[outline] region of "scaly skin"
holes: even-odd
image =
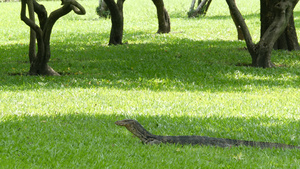
[[[296,146],[276,143],[251,141],[239,140],[220,138],[216,138],[205,136],[164,136],[154,135],[147,131],[140,123],[135,120],[129,119],[124,119],[126,120],[116,121],[115,124],[117,125],[126,127],[129,131],[139,138],[143,143],[150,144],[170,143],[175,144],[189,144],[196,145],[194,144],[203,145],[209,145],[222,147],[241,146],[248,146],[264,148],[278,148],[287,149],[285,148],[294,149],[300,149],[300,147]]]

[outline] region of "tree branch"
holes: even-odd
[[[232,12],[232,17],[237,21],[240,26],[242,31],[245,38],[245,41],[249,52],[252,57],[256,56],[256,46],[253,42],[251,35],[247,26],[245,22],[243,17],[238,9],[234,0],[226,0],[227,3],[229,7],[231,12]]]
[[[85,9],[76,1],[74,0],[62,0],[62,7],[52,12],[51,13],[46,23],[45,29],[44,32],[44,38],[47,43],[50,39],[50,36],[53,26],[58,19],[63,16],[67,14],[71,11],[73,10],[76,14],[78,14],[82,15],[86,13]]]
[[[192,13],[193,12],[196,1],[197,0],[192,0],[192,2],[190,8],[189,13]]]
[[[42,36],[42,32],[41,28],[37,25],[31,20],[26,16],[26,4],[29,2],[26,0],[21,0],[21,20],[31,28],[39,35]]]
[[[77,14],[80,15],[85,15],[86,13],[86,12],[83,6],[81,5],[76,1],[71,1],[72,10]]]
[[[39,19],[40,24],[40,28],[43,30],[45,26],[45,24],[47,20],[47,12],[44,6],[39,4],[39,3],[36,2],[36,0],[33,0],[34,10],[37,14]]]
[[[207,1],[208,0],[205,0],[201,1],[201,2],[198,6],[194,12],[193,10],[189,17],[196,17],[196,16],[199,12],[203,6],[204,6]]]

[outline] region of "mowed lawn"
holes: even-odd
[[[29,28],[20,19],[21,2],[0,3],[0,168],[160,168],[300,168],[300,151],[296,149],[263,149],[243,146],[223,148],[210,146],[172,145],[168,144],[156,145],[145,145],[124,128],[114,125],[115,121],[125,119],[136,119],[151,133],[159,135],[200,135],[214,137],[300,145],[300,78],[300,52],[274,51],[271,57],[277,68],[265,69],[241,66],[252,62],[244,41],[238,41],[235,28],[225,0],[213,0],[206,17],[188,19],[187,14],[191,0],[165,0],[166,7],[171,17],[171,34],[155,34],[158,28],[155,7],[150,0],[126,0],[124,6],[124,45],[108,46],[111,23],[109,19],[99,19],[95,11],[99,1],[79,1],[86,9],[87,15],[81,16],[71,13],[63,17],[55,24],[51,38],[51,58],[49,65],[63,76],[58,77],[26,76],[29,69],[28,47],[29,37]],[[248,1],[240,0],[238,5],[245,18],[254,40],[258,42],[260,35],[259,0]],[[48,13],[60,7],[60,1],[39,1],[47,7]],[[300,29],[300,5],[295,8],[295,22],[298,34]]]

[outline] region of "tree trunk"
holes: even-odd
[[[234,18],[232,12],[230,9],[230,14],[233,20],[237,30],[238,40],[244,40],[244,37],[241,27],[238,22],[235,18],[235,16]],[[235,0],[234,1],[235,3]]]
[[[190,14],[193,10],[194,12],[194,8],[196,1],[196,0],[192,0],[191,6],[189,12]],[[197,2],[200,3],[202,1],[200,0]],[[198,3],[198,5],[199,5],[199,4]]]
[[[283,33],[287,26],[293,13],[293,9],[298,2],[298,0],[291,0],[289,1],[285,0],[281,0],[273,6],[274,17],[275,16],[273,21],[263,34],[258,44],[254,44],[253,42],[247,26],[243,18],[236,5],[234,0],[226,0],[227,3],[232,13],[233,18],[236,20],[241,27],[247,46],[249,52],[252,58],[252,64],[253,66],[265,68],[270,67],[274,67],[271,61],[271,55],[272,49],[275,43],[282,33]]]
[[[294,22],[294,16],[292,15],[289,19],[288,24],[286,28],[282,34],[275,43],[273,48],[276,49],[280,49],[292,51],[290,50],[298,50],[300,49],[297,36],[295,27]],[[280,2],[280,0],[262,0],[260,1],[261,9],[261,14],[260,12],[261,20],[261,36],[262,36],[271,24],[276,16],[275,8],[274,7],[276,4]]]
[[[85,14],[85,10],[79,3],[74,0],[62,1],[62,7],[54,11],[50,15],[48,19],[47,12],[43,5],[38,4],[35,0],[22,0],[21,4],[21,20],[25,22],[31,29],[29,51],[30,64],[30,68],[29,75],[60,75],[51,68],[48,64],[50,57],[50,36],[54,23],[61,17],[73,10],[77,14]],[[34,12],[36,12],[38,16],[39,20],[40,26],[36,25],[34,16]],[[26,13],[26,4],[28,7],[29,18],[27,18]],[[36,52],[35,39],[37,42],[37,54]]]
[[[158,24],[159,24],[157,33],[169,33],[171,30],[170,21],[170,17],[166,9],[165,9],[163,0],[152,0],[154,4],[155,5],[157,10]]]
[[[109,45],[115,45],[122,44],[123,32],[123,25],[124,27],[123,19],[124,21],[123,14],[123,4],[125,0],[118,0],[116,4],[114,0],[104,0],[107,5],[108,9],[109,8],[111,15],[111,19],[112,25],[110,35]]]
[[[202,0],[204,1],[199,0],[197,4],[198,4],[196,9],[194,11],[195,0],[192,0],[192,3],[190,9],[188,13],[188,17],[190,18],[192,17],[196,17],[200,15],[201,15],[205,16],[210,5],[212,1],[213,0]]]
[[[204,10],[202,14],[205,16],[212,1],[213,0],[209,0],[206,5]]]
[[[36,60],[36,34],[35,32],[31,27],[30,31],[30,35],[29,48],[29,57],[30,63],[33,63],[34,60]],[[33,2],[32,1],[28,1],[28,8],[29,18],[34,24],[35,22],[35,18]],[[31,68],[30,69],[31,71]]]
[[[96,9],[96,11],[100,18],[101,17],[108,18],[110,16],[110,12],[104,0],[99,0],[99,5]]]

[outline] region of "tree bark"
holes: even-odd
[[[107,6],[107,5],[104,0],[99,0],[99,5],[96,9],[96,11],[99,16],[99,17],[103,17],[106,18],[110,17],[110,12]]]
[[[271,55],[272,49],[276,41],[279,37],[284,31],[287,26],[291,16],[292,16],[293,10],[295,6],[298,2],[298,0],[289,0],[291,1],[284,0],[280,0],[274,7],[275,17],[273,21],[261,37],[260,41],[256,44],[253,43],[252,38],[250,34],[247,26],[245,22],[234,1],[235,0],[226,0],[229,7],[235,20],[238,22],[241,27],[247,46],[249,52],[252,58],[252,64],[253,66],[265,68],[270,67],[274,67],[271,61]]]
[[[292,3],[293,0],[289,1],[286,1],[282,0],[275,4],[273,8],[274,9],[275,17],[272,23],[271,24],[264,33],[261,38],[260,42],[258,43],[259,47],[260,51],[259,49],[258,55],[256,59],[256,65],[254,66],[263,67],[274,67],[274,66],[271,62],[271,53],[274,46],[274,45],[278,39],[283,33],[287,27],[288,24],[293,13],[293,10],[298,0],[294,0],[295,4]]]
[[[194,7],[196,2],[196,0],[192,0],[191,6],[189,12],[190,13],[194,11]],[[200,0],[197,2],[200,3],[202,1]],[[198,5],[199,5],[199,4],[198,3]]]
[[[123,32],[124,21],[123,14],[123,2],[124,4],[125,0],[118,0],[116,4],[114,0],[104,0],[107,5],[108,9],[109,8],[111,15],[111,19],[112,25],[110,35],[109,45],[115,45],[122,44]]]
[[[194,11],[195,0],[193,0],[189,11],[188,14],[188,16],[189,18],[194,17],[198,17],[196,16],[201,15],[205,16],[208,9],[212,1],[213,0],[202,0],[204,1],[199,0],[198,3],[197,7]]]
[[[230,13],[235,25],[237,30],[238,40],[244,40],[244,37],[241,27],[238,22],[233,15],[231,10],[230,9]],[[235,0],[234,1],[235,3]]]
[[[275,43],[273,48],[276,49],[280,49],[292,51],[290,50],[298,50],[300,49],[297,36],[295,27],[294,22],[294,16],[292,15],[289,19],[288,24],[286,28],[282,34]],[[261,20],[261,38],[265,32],[272,23],[276,16],[276,14],[274,6],[281,1],[279,0],[262,0],[260,1],[261,9],[261,14],[260,12]]]
[[[169,33],[171,30],[170,17],[166,9],[165,9],[163,0],[152,0],[154,4],[155,5],[157,10],[158,24],[159,24],[157,33]]]
[[[62,7],[52,12],[48,18],[47,16],[47,12],[43,5],[38,4],[35,0],[21,0],[21,20],[31,28],[29,51],[30,64],[30,68],[29,75],[60,75],[48,65],[48,63],[51,55],[50,50],[50,37],[53,26],[58,19],[73,10],[77,14],[85,14],[85,10],[79,3],[74,0],[62,0]],[[34,12],[36,12],[38,16],[39,20],[40,26],[35,23]],[[28,6],[29,14],[29,18],[27,18],[26,13],[26,5]],[[37,54],[36,52],[35,39],[37,42]]]
[[[29,50],[29,57],[30,63],[34,63],[33,62],[36,58],[36,34],[34,30],[32,29],[30,29],[30,33]],[[28,8],[29,18],[34,24],[35,22],[34,6],[32,0],[31,0],[29,1],[28,2]],[[31,68],[30,69],[31,71]]]
[[[204,11],[203,15],[205,16],[212,1],[213,0],[209,0],[207,3],[205,8]]]

